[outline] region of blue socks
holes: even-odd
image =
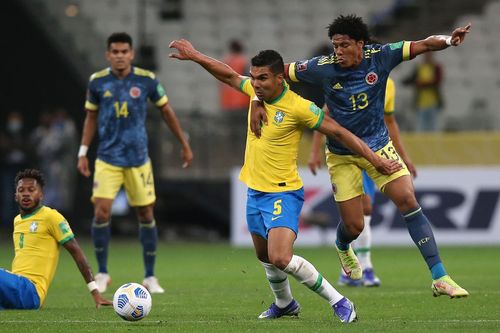
[[[341,221],[340,221],[337,227],[337,234],[336,245],[339,250],[344,251],[348,250],[349,248],[350,243],[357,238],[350,234],[347,230],[343,222]]]
[[[143,249],[143,257],[145,268],[145,277],[154,276],[154,268],[156,256],[157,241],[158,239],[157,230],[155,220],[151,221],[144,221],[140,222],[139,235],[140,241],[142,245]]]
[[[432,230],[429,221],[423,213],[421,207],[417,207],[416,209],[403,215],[410,235],[414,242],[416,244],[428,266],[431,271],[432,277],[435,280],[447,274],[440,259],[438,250]]]
[[[97,223],[94,218],[91,229],[91,234],[94,246],[95,253],[98,264],[98,272],[107,273],[107,268],[108,248],[110,237],[110,221],[102,223]]]

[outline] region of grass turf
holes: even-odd
[[[359,321],[349,325],[341,324],[334,316],[327,302],[291,278],[293,296],[303,305],[299,318],[283,318],[272,321],[257,320],[257,316],[273,301],[262,267],[255,258],[252,249],[236,249],[224,244],[161,244],[158,250],[156,274],[166,291],[164,295],[153,295],[153,307],[149,316],[140,322],[127,322],[118,317],[110,307],[96,310],[77,267],[63,248],[58,269],[43,309],[38,311],[20,311],[12,310],[0,312],[0,332],[141,332],[285,332],[411,332],[422,331],[445,332],[500,332],[500,290],[499,286],[500,266],[498,262],[499,247],[447,247],[441,249],[441,256],[450,275],[472,294],[469,298],[452,300],[444,296],[432,298],[430,274],[415,247],[401,248],[378,248],[373,250],[373,260],[382,283],[380,288],[338,287],[339,291],[354,301],[358,309]],[[111,299],[116,288],[126,282],[141,282],[143,277],[141,250],[138,241],[112,241],[108,267],[114,283],[104,295]],[[299,248],[295,252],[311,261],[334,286],[339,272],[338,260],[333,248]],[[2,241],[0,267],[10,268],[12,244]],[[90,243],[83,242],[83,247],[94,268],[96,267]]]

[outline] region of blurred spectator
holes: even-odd
[[[44,174],[47,181],[47,184],[44,190],[44,203],[62,212],[68,213],[72,211],[76,178],[77,172],[72,168],[68,167],[74,164],[74,156],[77,152],[78,140],[75,126],[72,120],[68,117],[67,112],[63,109],[58,109],[53,114],[43,113],[40,118],[40,123],[35,130],[31,138],[32,143],[36,146],[39,167]]]
[[[31,155],[28,150],[27,134],[24,127],[24,120],[22,114],[16,111],[12,111],[7,114],[4,127],[0,133],[0,211],[1,223],[5,225],[10,225],[13,219],[18,213],[17,205],[14,200],[13,192],[14,186],[13,180],[17,172],[29,166],[29,159]]]
[[[442,66],[434,60],[432,52],[428,52],[423,55],[421,63],[416,66],[412,74],[402,82],[405,84],[410,84],[414,85],[415,91],[414,102],[417,114],[417,122],[416,131],[421,132],[432,132],[439,129],[438,123],[440,111],[442,110],[443,102],[441,92],[441,85],[443,77],[443,73]]]
[[[223,112],[235,112],[242,113],[248,110],[249,97],[242,93],[224,84],[221,84],[220,89],[220,105]],[[225,63],[235,70],[238,74],[245,75],[248,71],[248,60],[244,53],[244,49],[242,43],[238,40],[234,39],[229,42],[229,53],[224,58],[223,62]]]

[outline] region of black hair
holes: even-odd
[[[243,45],[242,44],[239,40],[235,39],[231,39],[229,43],[229,50],[233,53],[243,53],[244,49]]]
[[[132,45],[133,45],[131,36],[128,33],[124,32],[117,32],[110,35],[107,40],[107,48],[109,49],[112,43],[128,43],[132,49]]]
[[[346,35],[353,39],[357,41],[363,41],[366,43],[370,41],[370,36],[369,31],[367,25],[363,22],[362,18],[355,15],[356,14],[351,14],[346,16],[341,15],[334,20],[328,27],[328,37],[332,40],[333,35],[337,34]]]
[[[277,52],[273,50],[262,50],[255,56],[251,60],[251,65],[258,67],[264,67],[268,66],[273,74],[280,74],[284,73],[284,64],[282,56]]]
[[[15,181],[15,187],[17,187],[19,181],[23,179],[28,178],[35,179],[42,189],[44,189],[43,188],[45,184],[45,179],[43,173],[36,169],[25,169],[21,171],[20,171],[16,174]]]

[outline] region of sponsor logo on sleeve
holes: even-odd
[[[307,70],[308,62],[308,60],[304,60],[306,61],[297,62],[296,65],[296,71],[299,72]]]

